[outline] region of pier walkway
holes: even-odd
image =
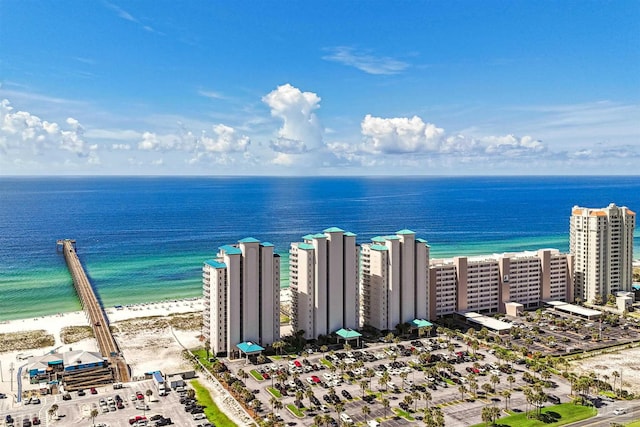
[[[130,378],[128,367],[111,332],[107,318],[102,307],[97,298],[77,255],[75,248],[75,240],[66,239],[64,240],[58,240],[57,244],[62,246],[64,257],[73,280],[73,283],[87,317],[91,325],[101,353],[109,361],[109,365],[114,368],[114,375],[117,382],[128,382]]]

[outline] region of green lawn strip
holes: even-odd
[[[640,427],[640,420],[636,421],[634,421],[630,423],[625,425],[625,427]]]
[[[264,377],[256,370],[254,369],[250,371],[250,374],[258,381],[263,381],[264,379]]]
[[[286,407],[293,415],[299,418],[304,418],[304,415],[302,411],[293,404],[287,404]]]
[[[280,391],[272,387],[268,387],[267,390],[275,397],[279,399],[282,397]]]
[[[594,416],[598,413],[594,408],[585,406],[577,405],[570,403],[561,404],[543,408],[542,413],[554,414],[558,421],[549,423],[533,418],[529,419],[525,413],[521,413],[501,418],[495,422],[502,427],[510,426],[511,427],[552,427],[559,426],[586,419]],[[486,423],[479,423],[471,427],[484,427]]]
[[[221,411],[219,409],[213,400],[208,390],[196,380],[193,380],[189,382],[195,391],[197,401],[201,404],[205,406],[204,413],[208,420],[218,427],[235,427],[236,425]]]
[[[320,358],[320,363],[321,363],[329,368],[329,369],[333,367],[333,364],[329,361],[326,359],[322,358],[321,360]]]
[[[409,421],[415,421],[415,418],[407,412],[399,408],[393,408],[392,410],[399,416],[403,417],[404,418]]]

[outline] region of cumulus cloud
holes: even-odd
[[[362,150],[372,153],[385,153],[390,154],[438,151],[445,131],[430,123],[426,123],[420,118],[416,116],[409,118],[382,118],[366,115],[361,124],[361,131],[366,140]]]
[[[404,154],[411,153],[415,154],[426,153],[441,155],[457,154],[514,157],[528,156],[534,154],[538,155],[546,151],[546,146],[540,141],[529,136],[517,137],[512,135],[475,138],[461,134],[447,135],[444,129],[433,124],[424,122],[421,117],[415,116],[408,118],[383,118],[366,115],[361,124],[361,132],[364,137],[364,142],[361,147],[361,151],[376,154]]]
[[[37,116],[25,111],[15,111],[8,99],[0,101],[0,152],[6,154],[10,153],[18,158],[19,156],[40,155],[44,154],[51,155],[55,153],[69,152],[80,158],[88,158],[88,163],[99,163],[95,153],[97,146],[87,144],[83,137],[84,129],[77,119],[67,118],[64,125],[44,120]]]
[[[324,131],[315,112],[320,106],[321,97],[312,92],[304,92],[288,83],[277,88],[263,97],[262,101],[270,107],[272,116],[280,119],[284,122],[278,133],[278,137],[270,143],[271,149],[279,153],[298,154],[320,149],[324,146],[323,137]]]
[[[203,134],[200,140],[201,147],[207,152],[225,153],[240,152],[245,151],[250,144],[250,139],[246,136],[238,134],[233,128],[222,124],[219,124],[213,127],[213,135],[210,136]]]
[[[409,67],[408,63],[397,60],[393,58],[381,56],[376,56],[369,52],[361,52],[351,47],[342,46],[327,49],[331,54],[323,56],[322,59],[339,63],[356,68],[366,73],[376,75],[389,75],[399,73]]]

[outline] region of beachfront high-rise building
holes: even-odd
[[[357,329],[359,325],[358,272],[358,250],[356,244],[356,235],[332,226],[322,233],[305,235],[302,242],[291,243],[289,273],[292,302],[292,325],[295,331],[303,330],[305,339],[314,339],[321,335],[327,335],[343,328]]]
[[[570,252],[573,256],[575,297],[587,302],[606,302],[608,295],[621,291],[630,291],[632,282],[633,235],[635,227],[635,213],[626,207],[619,207],[612,203],[606,208],[596,209],[573,206],[570,222]]]
[[[361,244],[360,299],[360,305],[362,324],[371,326],[381,330],[391,330],[400,324],[411,322],[416,319],[424,320],[429,318],[429,247],[426,241],[416,237],[412,230],[400,230],[395,235],[374,237],[371,243]]]
[[[215,259],[205,261],[203,269],[203,289],[204,295],[203,334],[210,342],[212,352],[216,354],[238,355],[237,345],[243,342],[251,342],[264,347],[278,340],[280,336],[280,256],[274,253],[274,248],[272,244],[251,238],[244,238],[234,245],[221,246]]]

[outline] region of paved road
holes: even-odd
[[[609,427],[613,423],[627,424],[632,421],[640,420],[640,400],[633,400],[635,401],[619,402],[612,403],[599,409],[599,412],[597,416],[592,418],[567,425],[567,427]],[[627,413],[623,415],[616,415],[612,412],[617,408],[623,408],[627,410]]]

